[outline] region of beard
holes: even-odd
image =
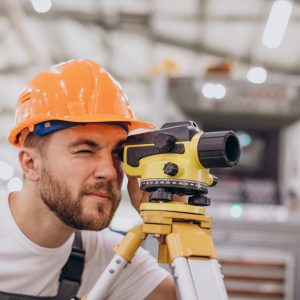
[[[97,182],[94,184],[87,184],[82,186],[79,191],[78,195],[75,199],[72,196],[71,190],[67,188],[67,183],[56,180],[47,169],[43,168],[40,181],[40,194],[41,198],[48,208],[65,224],[75,229],[82,230],[91,230],[98,231],[104,229],[109,225],[120,202],[121,194],[119,190],[113,186],[112,182]],[[101,191],[100,190],[109,194],[111,203],[111,207],[109,212],[105,212],[105,206],[101,203],[97,203],[95,208],[96,212],[95,214],[85,214],[84,209],[83,198],[86,193]]]

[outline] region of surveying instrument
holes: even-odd
[[[135,253],[148,234],[154,235],[159,241],[158,262],[169,264],[175,281],[178,299],[185,300],[223,300],[228,299],[211,235],[211,217],[205,215],[205,206],[210,205],[210,200],[207,196],[208,188],[217,184],[217,178],[209,173],[209,169],[235,166],[238,162],[240,154],[240,148],[238,139],[234,132],[230,131],[211,132],[207,133],[201,131],[193,121],[183,121],[184,122],[165,123],[160,130],[129,136],[125,143],[123,159],[125,171],[127,175],[140,178],[140,187],[143,191],[150,192],[149,202],[140,204],[140,212],[144,223],[129,231],[120,245],[115,248],[116,254],[111,261],[88,295],[81,298],[87,300],[104,300],[109,294],[109,289],[119,274],[132,259]],[[174,194],[188,197],[188,203],[174,202],[172,198]]]

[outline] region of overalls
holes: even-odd
[[[66,263],[62,269],[60,277],[60,284],[58,290],[57,296],[53,297],[41,297],[25,295],[9,293],[0,291],[0,300],[65,300],[69,299],[76,294],[79,289],[81,281],[81,276],[83,271],[84,265],[85,252],[83,249],[81,235],[80,231],[76,231],[71,253]]]

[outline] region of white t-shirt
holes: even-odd
[[[0,193],[0,291],[21,294],[39,296],[56,296],[59,283],[59,277],[61,270],[69,256],[74,238],[74,234],[61,246],[57,248],[44,248],[34,243],[25,236],[14,221],[8,202],[8,193]],[[170,274],[159,266],[155,259],[146,251],[140,248],[131,263],[124,269],[119,277],[114,283],[111,288],[111,295],[106,299],[111,300],[115,299],[122,300],[140,300],[145,298]],[[83,231],[82,236],[83,246],[86,252],[85,263],[81,286],[77,296],[87,295],[114,255],[113,247],[121,241],[123,236],[113,232],[108,229],[99,232]]]

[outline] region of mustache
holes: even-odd
[[[105,181],[101,182],[97,182],[93,184],[89,184],[84,186],[81,190],[79,195],[82,197],[87,193],[91,193],[95,192],[104,191],[106,192],[113,198],[119,197],[120,193],[120,191],[115,188],[111,182],[108,182]]]

